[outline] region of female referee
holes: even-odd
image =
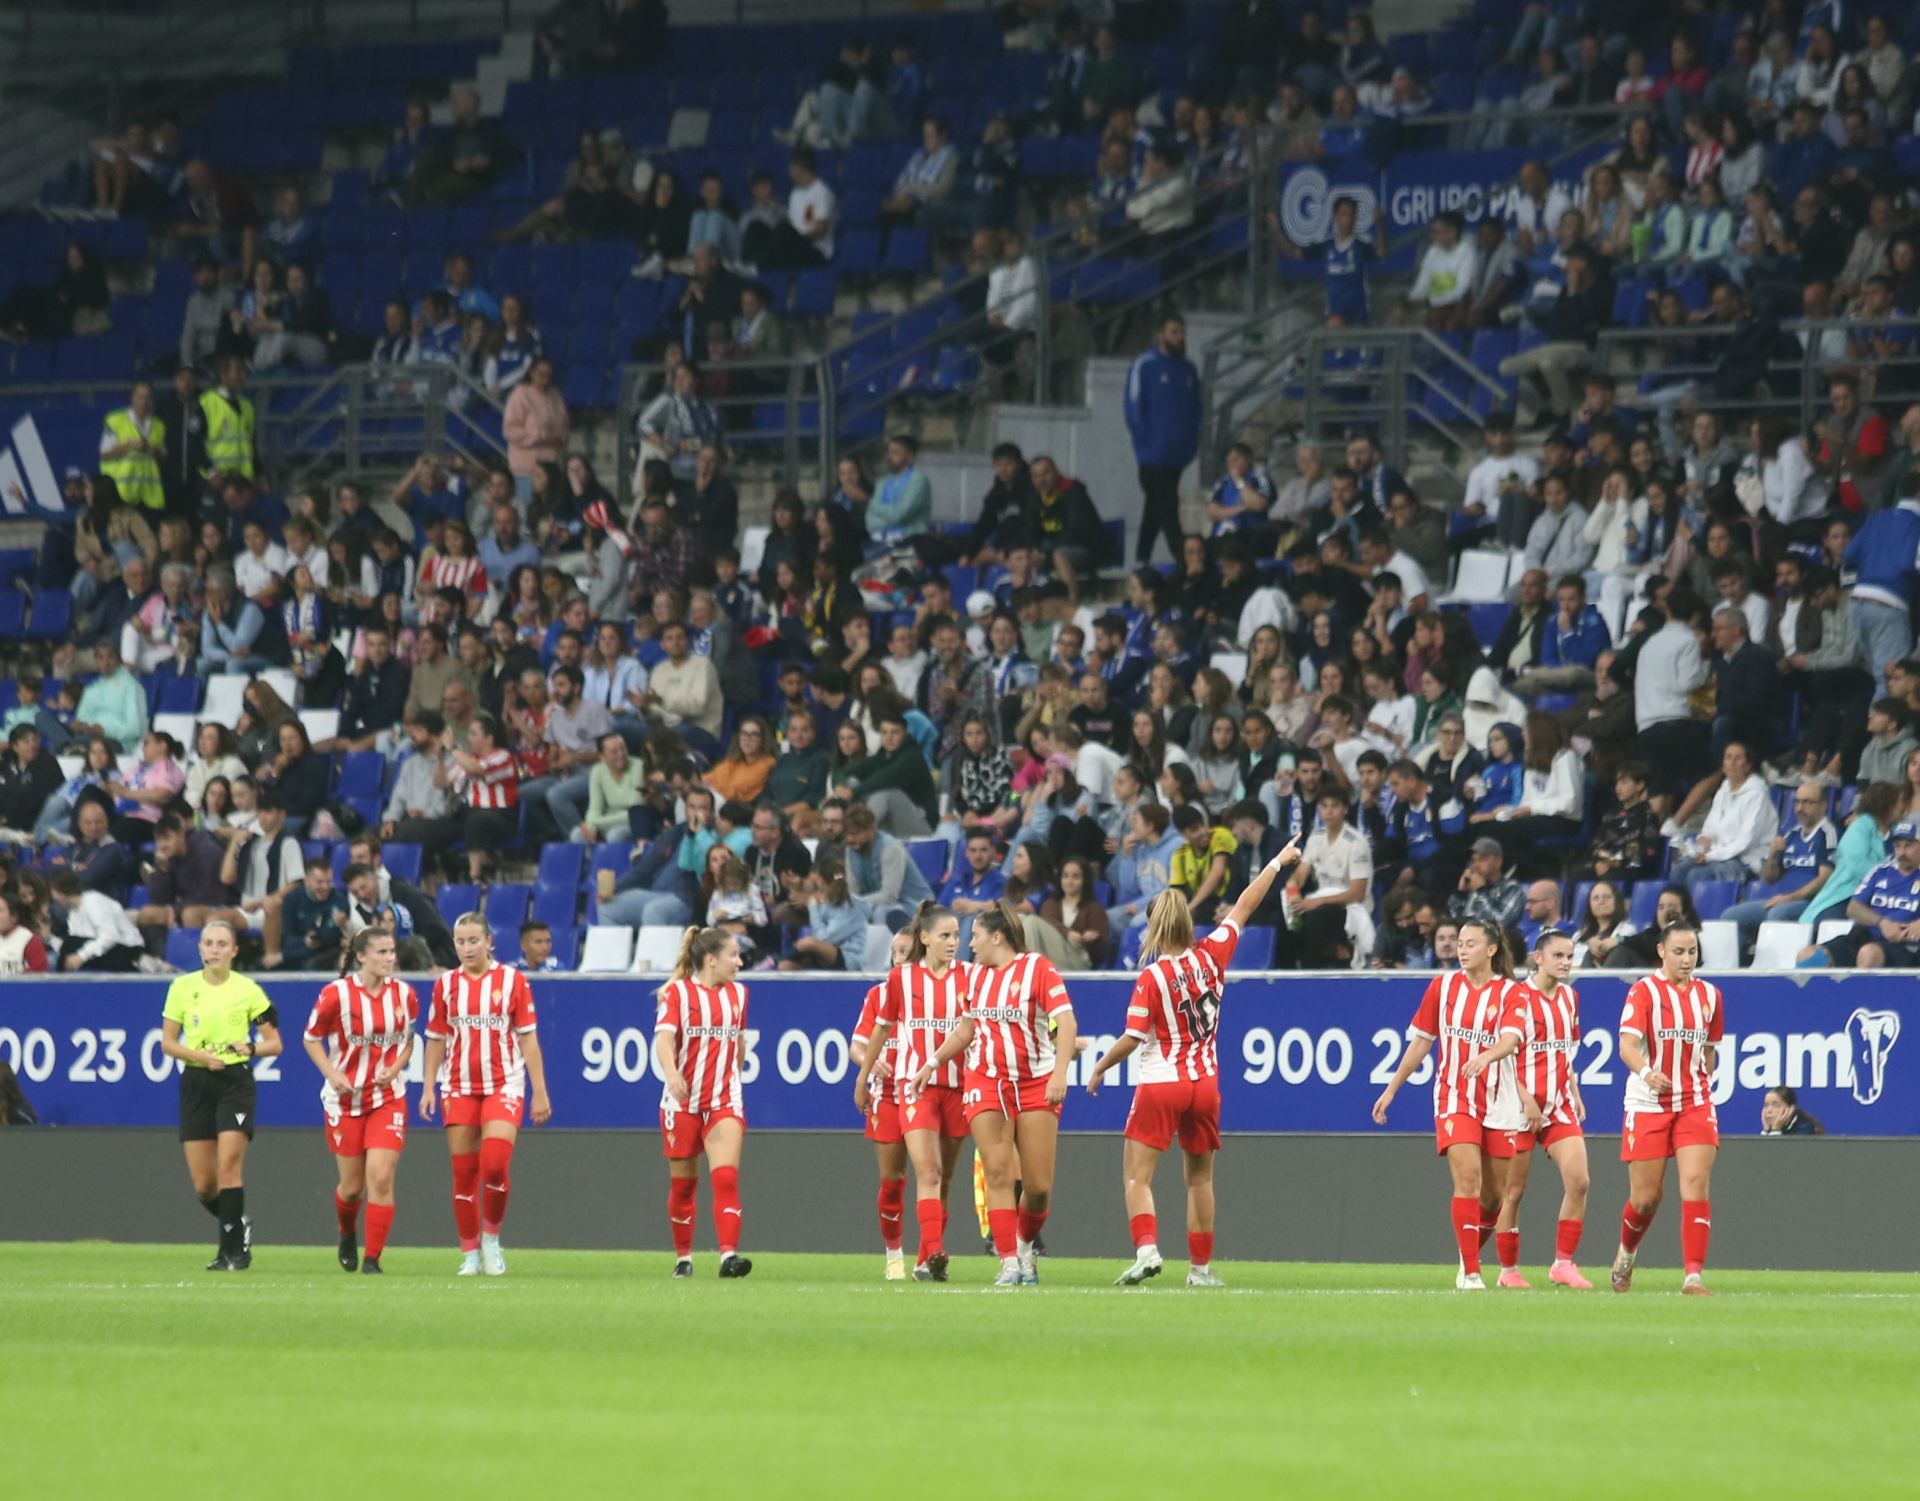
[[[1186,1169],[1189,1286],[1224,1286],[1211,1267],[1215,1217],[1213,1158],[1220,1145],[1220,1101],[1216,1032],[1227,967],[1245,924],[1259,907],[1277,875],[1300,859],[1298,840],[1292,840],[1255,876],[1216,929],[1196,946],[1190,905],[1184,892],[1170,888],[1156,896],[1149,907],[1140,957],[1143,970],[1132,992],[1125,1032],[1094,1066],[1085,1084],[1089,1095],[1097,1095],[1103,1075],[1138,1049],[1143,1050],[1123,1148],[1124,1189],[1136,1258],[1115,1284],[1134,1287],[1162,1270],[1152,1186],[1159,1160],[1177,1133]]]
[[[900,1037],[895,1074],[902,1136],[914,1170],[919,1246],[913,1277],[916,1281],[947,1281],[948,1257],[943,1247],[950,1186],[961,1146],[968,1136],[959,1064],[949,1061],[924,1084],[914,1079],[956,1028],[966,1001],[969,966],[957,963],[958,921],[951,911],[930,900],[921,903],[905,932],[910,938],[905,961],[889,974],[855,1092],[856,1106],[866,1115],[871,1099],[870,1078],[893,1036]]]
[[[181,1138],[195,1194],[220,1225],[219,1251],[206,1269],[219,1272],[246,1270],[251,1264],[251,1224],[245,1213],[243,1170],[247,1147],[255,1131],[256,1087],[250,1064],[254,1058],[277,1056],[283,1051],[276,1008],[255,981],[231,971],[238,946],[235,928],[217,918],[204,925],[199,943],[202,971],[173,980],[163,1007],[162,1052],[186,1064],[180,1080]]]
[[[1372,1109],[1372,1120],[1384,1126],[1392,1099],[1438,1042],[1439,1053],[1434,1073],[1434,1109],[1437,1149],[1447,1160],[1453,1187],[1451,1217],[1460,1258],[1457,1289],[1484,1292],[1479,1253],[1496,1226],[1504,1182],[1502,1155],[1512,1156],[1503,1134],[1485,1125],[1490,1111],[1504,1105],[1503,1091],[1513,1089],[1511,1064],[1469,1078],[1466,1066],[1476,1053],[1493,1047],[1512,986],[1501,930],[1491,921],[1471,917],[1460,924],[1458,951],[1460,972],[1441,975],[1431,981],[1409,1030],[1409,1043],[1394,1075]]]
[[[891,1039],[872,1069],[871,1107],[866,1113],[865,1135],[875,1146],[879,1175],[877,1210],[885,1257],[884,1280],[906,1280],[903,1253],[903,1211],[908,1160],[901,1123],[896,1078],[899,1044]],[[886,987],[885,980],[869,988],[848,1047],[855,1068],[865,1068],[872,1033]],[[905,963],[912,943],[911,929],[904,929],[891,939],[891,958],[895,967]]]
[[[968,994],[961,1019],[931,1060],[914,1077],[915,1090],[925,1089],[939,1069],[968,1050],[963,1100],[972,1137],[986,1167],[990,1229],[1002,1264],[994,1287],[1038,1284],[1034,1243],[1048,1214],[1057,1147],[1059,1112],[1067,1090],[1067,1075],[1076,1052],[1077,1026],[1065,987],[1050,959],[1025,951],[1021,918],[1004,899],[975,917],[972,932],[973,963],[967,967]],[[1023,1192],[1015,1209],[1015,1177],[1022,1179]]]

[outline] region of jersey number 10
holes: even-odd
[[[1194,1037],[1204,1040],[1211,1037],[1216,1030],[1219,1001],[1216,995],[1209,993],[1198,997],[1186,996],[1179,1001],[1177,1008],[1186,1021],[1189,1030]]]

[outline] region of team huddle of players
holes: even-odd
[[[1049,959],[1024,950],[1021,918],[1003,903],[974,916],[966,962],[955,915],[929,901],[895,940],[894,969],[868,991],[851,1043],[859,1069],[854,1095],[880,1168],[877,1207],[887,1280],[947,1281],[947,1203],[961,1146],[972,1140],[984,1171],[988,1228],[1000,1263],[994,1287],[1036,1285],[1036,1250],[1050,1205],[1060,1114],[1079,1037],[1067,989]],[[1461,1290],[1483,1290],[1482,1249],[1495,1240],[1501,1288],[1524,1288],[1517,1217],[1536,1146],[1555,1163],[1563,1194],[1550,1282],[1589,1289],[1575,1262],[1590,1185],[1574,1056],[1581,1034],[1570,939],[1546,932],[1527,980],[1512,977],[1498,926],[1469,919],[1460,932],[1459,970],[1433,979],[1410,1028],[1410,1044],[1372,1113],[1378,1123],[1421,1062],[1433,1055],[1435,1138],[1450,1171]],[[1299,851],[1290,843],[1258,875],[1212,933],[1196,942],[1186,897],[1171,889],[1153,901],[1124,1033],[1090,1069],[1087,1091],[1134,1054],[1136,1085],[1124,1133],[1123,1174],[1135,1258],[1117,1282],[1135,1286],[1163,1270],[1151,1184],[1159,1160],[1177,1138],[1187,1180],[1188,1284],[1215,1287],[1213,1157],[1221,1141],[1216,1035],[1226,970],[1245,922]],[[436,980],[428,1010],[422,1119],[443,1115],[453,1166],[453,1209],[463,1275],[504,1275],[500,1238],[518,1127],[551,1116],[527,976],[493,961],[486,925],[475,915],[455,924],[456,967]],[[1720,990],[1698,978],[1699,934],[1682,923],[1661,934],[1659,970],[1631,987],[1620,1026],[1620,1054],[1630,1070],[1621,1150],[1631,1178],[1611,1284],[1624,1293],[1675,1159],[1683,1207],[1684,1293],[1703,1294],[1717,1125],[1709,1087],[1723,1020]],[[740,1065],[748,1005],[737,942],[723,929],[689,928],[656,1009],[655,1049],[676,1278],[691,1276],[700,1159],[707,1163],[722,1278],[745,1277],[738,1170],[746,1127]],[[393,938],[372,929],[356,937],[350,973],[323,989],[307,1024],[304,1045],[323,1076],[327,1137],[339,1167],[336,1200],[342,1267],[376,1273],[393,1217],[394,1179],[408,1124],[403,1082],[420,1016],[415,990],[396,977]],[[904,1255],[905,1197],[912,1176],[919,1245],[910,1273]]]

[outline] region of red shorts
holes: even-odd
[[[496,1093],[488,1095],[446,1095],[441,1099],[445,1126],[481,1126],[494,1122],[503,1122],[519,1127],[523,1122],[526,1106],[525,1098]]]
[[[1574,1119],[1569,1109],[1563,1104],[1548,1113],[1544,1125],[1536,1129],[1526,1129],[1502,1134],[1511,1138],[1515,1153],[1495,1153],[1501,1155],[1530,1152],[1537,1146],[1543,1150],[1549,1149],[1561,1140],[1580,1137],[1584,1134],[1579,1122]]]
[[[1047,1078],[1019,1081],[990,1079],[983,1074],[970,1071],[966,1074],[963,1101],[966,1121],[970,1124],[978,1116],[989,1113],[999,1114],[1013,1122],[1022,1113],[1043,1111],[1058,1116],[1062,1106],[1049,1104],[1046,1099]]]
[[[868,1140],[888,1144],[902,1142],[904,1129],[901,1108],[891,1096],[875,1094],[872,1098],[864,1132]]]
[[[714,1125],[725,1120],[736,1120],[745,1129],[745,1117],[729,1106],[704,1112],[681,1109],[670,1112],[662,1108],[660,1115],[664,1157],[671,1160],[685,1160],[697,1156],[703,1151],[707,1135]]]
[[[407,1104],[402,1097],[362,1115],[329,1116],[325,1130],[330,1150],[337,1156],[358,1157],[371,1150],[403,1151],[407,1127]]]
[[[1217,1151],[1220,1146],[1220,1091],[1217,1077],[1142,1084],[1136,1087],[1123,1135],[1158,1151],[1165,1151],[1176,1135],[1184,1152],[1195,1154]]]
[[[1510,1133],[1485,1128],[1482,1121],[1464,1113],[1435,1118],[1437,1153],[1444,1156],[1452,1146],[1463,1144],[1478,1146],[1490,1156],[1509,1157],[1513,1155],[1513,1147],[1503,1139]]]
[[[898,1108],[902,1133],[917,1131],[931,1131],[948,1138],[964,1139],[969,1135],[967,1123],[969,1118],[964,1109],[962,1091],[947,1086],[930,1086],[908,1103],[900,1104]]]
[[[1679,1148],[1694,1146],[1719,1146],[1716,1108],[1709,1103],[1685,1107],[1678,1112],[1628,1110],[1625,1114],[1621,1139],[1621,1161],[1668,1160]]]

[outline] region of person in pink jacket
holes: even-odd
[[[508,447],[508,464],[523,502],[532,500],[532,475],[538,463],[562,461],[570,430],[570,418],[563,396],[554,383],[554,368],[551,360],[543,357],[535,359],[527,380],[514,388],[504,407],[503,431]]]

